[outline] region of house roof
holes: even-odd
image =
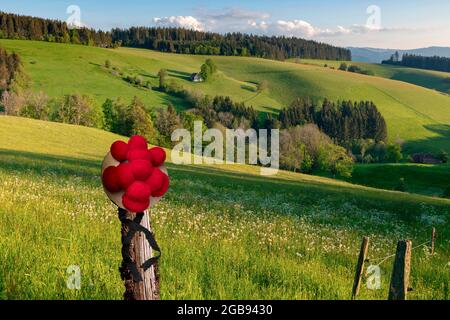
[[[202,77],[200,73],[192,73],[191,75],[191,79],[202,79]]]

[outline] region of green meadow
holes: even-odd
[[[428,165],[408,163],[402,163],[398,164],[385,164],[355,165],[351,178],[345,179],[353,183],[382,189],[393,190],[397,190],[401,179],[403,179],[405,184],[405,192],[415,193],[438,197],[443,195],[446,190],[450,190],[450,164],[438,165]]]
[[[203,166],[175,165],[169,161],[168,166],[172,186],[166,197],[151,210],[151,217],[156,236],[162,249],[160,264],[162,299],[349,299],[361,238],[368,235],[371,239],[369,254],[371,264],[381,263],[381,289],[372,291],[363,285],[359,299],[386,299],[393,259],[382,259],[394,253],[397,240],[409,238],[413,243],[410,299],[449,299],[450,201],[426,196],[375,189],[336,180],[281,171],[276,177],[260,177],[258,168],[244,165]],[[120,228],[117,211],[103,192],[100,180],[101,161],[113,141],[121,137],[99,130],[63,124],[21,118],[0,116],[0,299],[122,299],[123,288],[118,269],[121,259]],[[81,267],[81,290],[71,290],[66,287],[67,269],[71,264]],[[436,255],[431,256],[427,246],[432,226],[438,229]]]
[[[439,152],[441,150],[450,150],[450,95],[418,85],[422,85],[438,89],[438,85],[428,84],[430,77],[415,82],[388,75],[396,72],[397,68],[373,65],[378,76],[368,76],[324,68],[321,63],[298,64],[253,58],[227,57],[213,57],[220,70],[214,81],[206,83],[192,83],[189,79],[190,74],[199,70],[206,57],[200,56],[170,54],[141,49],[121,48],[115,50],[73,45],[14,40],[0,40],[0,45],[11,51],[17,51],[23,58],[24,69],[30,80],[32,89],[45,91],[49,96],[58,98],[65,94],[77,93],[88,94],[95,98],[99,105],[107,98],[122,98],[129,101],[134,96],[138,96],[151,108],[164,106],[170,103],[179,108],[190,108],[187,104],[172,96],[153,90],[138,88],[124,81],[117,71],[125,75],[139,76],[145,81],[149,81],[154,86],[158,85],[157,73],[162,68],[168,69],[169,81],[174,81],[185,87],[211,95],[227,95],[238,101],[244,101],[262,112],[274,112],[288,105],[297,97],[308,96],[319,102],[326,98],[332,99],[373,100],[387,121],[390,141],[405,140],[405,151],[409,153],[421,151]],[[261,94],[255,93],[256,84],[263,80],[267,80],[270,88]],[[108,58],[116,69],[116,74],[111,70],[105,68],[104,63]],[[435,74],[432,72],[414,71],[419,74]]]
[[[450,94],[450,73],[437,71],[420,69],[389,65],[367,63],[361,62],[346,61],[345,63],[349,66],[354,64],[362,69],[373,72],[374,76],[395,80],[406,82],[427,88],[434,89],[443,93]],[[300,62],[302,64],[311,65],[332,67],[336,69],[341,65],[342,61],[327,61],[323,60],[301,59]],[[290,59],[289,62],[296,62],[296,59]]]

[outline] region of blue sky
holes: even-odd
[[[238,31],[259,34],[295,36],[307,38],[343,46],[366,46],[382,48],[395,48],[404,49],[436,45],[441,46],[450,46],[450,0],[399,0],[395,1],[377,0],[370,1],[362,0],[337,1],[333,0],[246,0],[225,0],[219,1],[179,0],[158,1],[150,0],[130,0],[126,1],[110,0],[91,1],[87,0],[0,0],[0,10],[10,12],[66,20],[71,15],[66,12],[69,5],[76,5],[81,9],[81,23],[92,27],[106,29],[139,25],[181,26],[201,30],[221,32]]]

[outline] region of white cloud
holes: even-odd
[[[305,21],[301,20],[286,21],[284,20],[279,20],[276,22],[275,29],[281,34],[289,36],[311,37],[317,34],[320,31],[314,27],[309,23]]]
[[[236,8],[224,8],[226,9],[219,10],[197,9],[195,16],[179,16],[157,17],[153,19],[154,24],[158,26],[182,27],[190,29],[217,32],[250,32],[259,30],[263,32],[267,30],[269,25],[265,20],[269,18],[270,14],[263,12],[253,11]]]
[[[158,26],[175,27],[181,27],[201,31],[207,31],[223,33],[230,32],[238,32],[268,35],[297,37],[332,43],[338,45],[357,45],[372,44],[376,42],[384,43],[391,39],[394,43],[399,39],[417,34],[420,30],[409,29],[405,28],[390,28],[382,27],[376,23],[372,23],[368,20],[367,24],[363,25],[356,24],[348,26],[337,25],[336,27],[328,28],[316,26],[309,22],[301,19],[286,20],[282,19],[277,20],[271,19],[270,13],[246,10],[239,8],[225,8],[221,10],[210,10],[207,8],[197,8],[192,16],[176,16],[158,17],[153,19],[154,24]]]
[[[269,18],[270,14],[262,12],[246,10],[238,8],[225,8],[225,9],[218,11],[203,10],[198,12],[199,17],[204,23],[208,30],[220,32],[252,32],[253,29],[260,30],[266,30],[266,24],[265,20]]]
[[[248,22],[249,26],[258,30],[263,30],[261,31],[266,32],[270,26],[266,21],[256,22],[258,21],[249,20]]]
[[[296,37],[311,38],[319,39],[324,38],[337,37],[349,35],[362,35],[371,33],[373,34],[382,32],[384,33],[409,32],[413,29],[395,28],[385,28],[369,25],[361,25],[355,24],[348,27],[338,26],[332,29],[328,28],[325,29],[317,27],[306,21],[302,20],[293,20],[291,21],[279,20],[275,23],[266,23],[264,31],[270,34]],[[254,23],[255,28],[259,26]]]
[[[199,15],[206,19],[217,20],[230,20],[237,21],[262,20],[270,18],[270,14],[263,12],[246,10],[239,8],[228,8],[218,11],[199,11]]]
[[[394,31],[394,29],[390,29],[384,28],[378,26],[370,25],[361,25],[355,24],[347,28],[341,27],[339,28],[339,32],[342,34],[363,34],[371,32],[390,31]]]
[[[167,17],[160,17],[152,19],[157,26],[168,27],[178,27],[200,31],[204,30],[204,27],[202,23],[194,17],[192,16],[171,16]]]

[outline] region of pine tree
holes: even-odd
[[[131,130],[131,134],[144,136],[149,142],[156,142],[155,140],[156,136],[155,131],[152,120],[148,113],[147,113],[143,104],[136,96],[129,107],[129,113],[130,121],[132,124]]]
[[[167,76],[167,72],[166,69],[162,69],[158,72],[159,82],[159,86],[160,90],[165,90],[167,86],[166,80]]]
[[[114,102],[110,99],[108,99],[103,103],[102,108],[104,122],[103,120],[104,128],[103,126],[104,130],[114,132],[114,131],[118,116],[116,108],[114,106]]]
[[[209,81],[211,77],[212,74],[209,66],[206,63],[202,65],[201,68],[200,74],[204,81]]]

